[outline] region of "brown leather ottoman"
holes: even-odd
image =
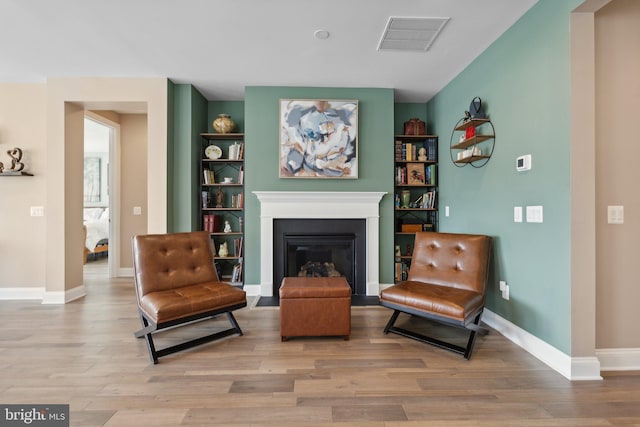
[[[303,336],[343,336],[345,340],[349,339],[351,323],[351,289],[344,277],[284,277],[279,291],[280,301],[280,328],[282,341],[286,341],[288,337]]]

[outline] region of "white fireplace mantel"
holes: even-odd
[[[260,232],[261,241],[260,245],[261,273],[260,296],[273,296],[273,218],[323,219],[327,218],[336,219],[366,219],[366,295],[379,295],[379,203],[386,192],[338,192],[254,191],[260,203],[260,215],[261,219]]]

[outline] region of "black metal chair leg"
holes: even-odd
[[[394,312],[388,322],[384,329],[384,333],[387,334],[393,326],[398,317],[400,313],[400,311],[398,310],[394,310]]]
[[[472,329],[465,350],[464,354],[464,358],[467,360],[469,359],[475,342],[475,338],[477,333],[477,329]],[[480,321],[481,315],[483,313],[481,313],[477,315],[477,316],[474,320],[473,325],[478,326]]]
[[[239,335],[243,335],[243,333],[241,329],[232,312],[228,312],[226,313],[229,321],[234,328],[238,333]]]

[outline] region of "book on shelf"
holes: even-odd
[[[422,201],[422,208],[428,208],[432,209],[435,208],[436,195],[436,191],[430,191],[428,192],[423,194]]]
[[[214,171],[207,168],[206,168],[204,169],[203,170],[203,181],[204,185],[215,184],[215,180]]]
[[[395,161],[403,161],[402,148],[403,150],[403,144],[401,140],[396,140],[395,143]]]
[[[432,137],[427,137],[423,143],[423,146],[426,150],[427,160],[430,161],[436,161],[437,159],[437,149],[438,137],[436,136],[430,136]]]
[[[396,140],[395,143],[394,156],[395,154],[395,161],[416,161],[418,157],[419,144],[415,143],[411,143],[407,142],[405,143],[400,140]],[[435,137],[435,142],[427,144],[427,140],[432,140],[428,138],[424,143],[422,145],[427,151],[427,160],[435,160],[436,154],[437,137]],[[431,153],[432,157],[429,157],[429,150],[428,146],[432,147],[431,148]]]
[[[396,184],[398,185],[402,185],[407,183],[407,170],[405,166],[400,166],[396,167]]]
[[[202,207],[204,208],[208,208],[209,206],[209,193],[206,191],[202,191],[201,195],[202,199]]]
[[[229,146],[229,159],[232,160],[242,160],[244,153],[244,143],[242,143],[234,142],[233,144]]]
[[[221,220],[220,215],[205,214],[203,217],[203,230],[212,233],[219,231],[220,227],[220,222]]]
[[[232,270],[231,281],[232,282],[238,282],[242,281],[242,262],[240,259],[240,262],[234,265]]]
[[[231,207],[234,208],[243,208],[244,206],[244,193],[237,193],[232,195],[231,203]]]
[[[426,184],[429,185],[436,185],[436,166],[435,164],[431,164],[426,167],[426,172],[425,170],[426,176]]]
[[[239,170],[238,177],[238,184],[243,184],[244,178],[244,170],[242,165]]]
[[[406,280],[407,280],[408,274],[408,265],[405,263],[400,261],[396,261],[395,263],[395,267],[394,276],[395,282],[400,282]]]
[[[243,238],[242,237],[233,240],[234,250],[234,256],[237,257],[241,257],[242,255]]]

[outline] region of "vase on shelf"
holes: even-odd
[[[235,128],[235,123],[228,114],[219,114],[217,118],[212,123],[213,127],[216,132],[224,134],[227,133],[231,133]]]
[[[411,191],[409,190],[402,190],[401,193],[401,198],[400,196],[401,202],[400,207],[403,208],[409,208],[410,206]]]

